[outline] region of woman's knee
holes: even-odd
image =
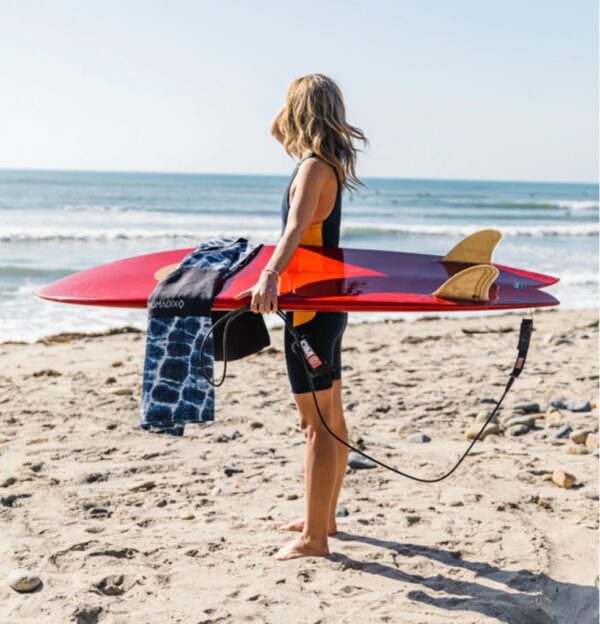
[[[306,437],[312,437],[324,433],[328,434],[324,425],[315,408],[311,409],[305,410],[300,410],[299,419],[299,426]],[[329,428],[333,429],[335,418],[330,405],[325,408],[321,407],[321,416]]]
[[[317,410],[312,393],[295,394],[294,396],[298,410],[301,430],[305,430],[308,427],[314,427],[318,423],[322,425],[318,412],[329,425],[333,418],[333,398],[331,388],[322,390],[316,392],[316,398],[319,409]]]
[[[313,443],[318,445],[325,444],[329,444],[335,441],[331,434],[323,425],[320,421],[317,423],[309,423],[303,430],[304,436],[309,444]],[[335,430],[330,425],[330,429],[335,432]]]
[[[326,428],[324,427],[323,423],[317,414],[306,414],[300,413],[299,426],[306,437],[312,436],[316,434],[320,434],[322,432],[326,432]],[[325,421],[330,428],[333,428],[333,422],[334,420],[331,414],[321,412]]]

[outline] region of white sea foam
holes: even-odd
[[[151,229],[105,228],[76,228],[22,227],[13,228],[9,227],[0,227],[0,241],[7,242],[52,241],[92,241],[107,242],[125,240],[144,240],[148,239],[165,240],[177,240],[189,242],[197,241],[209,236],[236,237],[240,236],[268,242],[276,239],[281,232],[277,229],[262,230],[258,229],[241,229],[237,230],[233,228],[219,230],[202,226],[186,230]]]
[[[599,279],[598,273],[588,272],[583,271],[578,273],[574,272],[560,272],[560,281],[562,285],[574,285],[583,286],[598,285]]]
[[[7,226],[0,226],[0,241],[7,242],[48,241],[101,241],[106,242],[124,240],[159,239],[167,240],[196,241],[205,236],[245,237],[266,242],[275,241],[280,233],[279,227],[253,227],[247,223],[239,230],[232,222],[224,225],[205,223],[191,224],[189,229],[174,228],[170,230],[166,225],[162,228],[112,227],[81,227]],[[350,222],[342,225],[342,235],[350,238],[367,237],[390,234],[402,235],[445,236],[459,237],[468,235],[480,229],[482,225],[436,225]],[[505,237],[578,237],[597,236],[599,231],[598,225],[594,223],[578,224],[498,226]]]
[[[598,211],[599,207],[599,203],[596,201],[557,201],[556,204],[559,207],[564,208],[571,211]]]
[[[355,222],[343,224],[343,234],[349,236],[363,236],[373,232],[383,234],[387,233],[442,236],[466,236],[481,229],[481,225],[470,224],[460,225],[436,225],[414,224],[368,223]],[[498,226],[504,236],[511,237],[544,237],[549,236],[558,237],[562,236],[567,237],[597,236],[599,231],[598,225],[594,223],[584,223],[584,224],[538,225]]]

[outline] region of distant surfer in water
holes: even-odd
[[[284,147],[287,153],[298,159],[282,201],[282,235],[269,262],[253,287],[238,294],[237,298],[251,296],[251,309],[257,313],[270,313],[277,309],[278,279],[299,245],[339,247],[342,197],[343,187],[354,191],[361,183],[356,174],[357,149],[353,142],[360,141],[366,146],[367,139],[361,130],[347,123],[342,92],[333,80],[320,74],[310,74],[293,81],[288,89],[286,103],[272,121],[271,133]],[[324,556],[329,554],[328,537],[336,532],[336,507],[347,464],[348,449],[333,438],[325,429],[318,416],[302,362],[291,348],[292,341],[289,332],[285,332],[285,357],[290,384],[299,413],[301,427],[307,441],[305,463],[306,518],[278,526],[282,530],[301,532],[300,536],[282,547],[274,556],[278,559],[284,560],[307,556]],[[347,312],[287,312],[289,319],[302,335],[306,335],[317,356],[331,367],[332,374],[314,378],[317,399],[322,414],[333,431],[347,441],[347,429],[342,407],[341,364],[341,340],[347,321]]]

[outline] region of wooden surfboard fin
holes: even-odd
[[[173,263],[175,264],[170,264],[163,267],[157,270],[154,274],[154,279],[157,281],[161,281],[165,279],[169,275],[177,268],[178,268],[180,263]]]
[[[467,263],[488,264],[492,262],[492,255],[495,248],[503,236],[498,230],[492,229],[487,229],[473,233],[462,240],[449,251],[443,259],[443,262],[460,262]]]
[[[450,278],[445,282],[432,294],[437,297],[448,299],[483,301],[489,301],[489,289],[499,274],[499,270],[494,266],[487,264],[481,264],[475,266],[469,267],[461,271]]]

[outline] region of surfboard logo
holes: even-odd
[[[150,309],[170,309],[177,308],[181,310],[184,307],[185,303],[183,299],[165,299],[167,300],[150,301],[148,305],[149,305]]]

